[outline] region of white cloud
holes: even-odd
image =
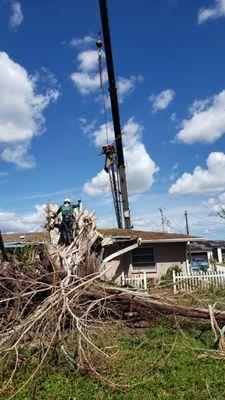
[[[6,233],[9,232],[30,232],[38,230],[40,231],[45,218],[45,209],[46,205],[42,204],[43,205],[37,205],[34,207],[35,209],[33,213],[22,216],[17,215],[15,212],[4,211],[0,211],[0,224],[2,232]]]
[[[9,24],[12,29],[14,29],[18,28],[21,24],[24,18],[23,15],[20,2],[16,0],[12,0],[11,3],[11,15],[9,20]]]
[[[74,72],[70,76],[74,84],[79,91],[82,95],[86,95],[95,92],[100,89],[100,84],[99,75],[98,73],[92,74],[85,72]],[[105,73],[104,76],[106,76]]]
[[[172,170],[177,170],[178,166],[179,166],[179,162],[177,162],[173,165]]]
[[[88,50],[78,53],[77,58],[79,71],[71,74],[70,77],[76,87],[82,95],[86,95],[95,92],[100,89],[100,82],[99,73],[97,69],[98,65],[98,54],[96,50]],[[105,69],[103,71],[103,82],[106,82],[107,78],[107,73]]]
[[[169,180],[174,181],[176,178],[178,174],[177,170],[179,165],[178,161],[177,163],[174,164],[171,170],[172,171],[169,176],[169,178],[168,176]],[[165,181],[166,183],[166,179],[165,177]]]
[[[215,197],[211,197],[206,200],[203,200],[201,204],[207,211],[207,215],[210,216],[218,216],[219,212],[221,211],[221,207],[225,209],[225,192],[222,193]]]
[[[28,142],[25,143],[12,145],[9,147],[4,148],[1,154],[1,157],[4,161],[9,162],[13,162],[18,167],[22,169],[24,169],[33,168],[36,164],[33,156],[28,154],[28,146],[29,146]]]
[[[96,219],[98,229],[99,228],[110,228],[110,227],[112,228],[115,224],[114,218],[112,216],[110,217],[109,215],[105,217],[101,217],[99,218],[97,214]]]
[[[125,98],[133,92],[137,84],[143,82],[144,79],[142,75],[138,75],[140,76],[130,76],[129,78],[119,77],[118,78],[117,85],[118,93],[118,97],[120,102],[123,102]]]
[[[93,43],[95,40],[92,36],[88,35],[87,35],[82,38],[73,38],[70,43],[71,46],[74,47],[80,47],[87,46]]]
[[[97,122],[96,119],[93,119],[89,124],[86,118],[82,117],[80,117],[79,119],[78,117],[79,124],[80,122],[80,128],[83,133],[88,135],[88,134],[94,130]]]
[[[214,96],[210,99],[199,100],[195,100],[195,101],[190,109],[191,114],[191,118],[183,120],[181,125],[181,129],[176,136],[177,139],[183,141],[184,143],[191,144],[197,142],[213,143],[222,136],[225,132],[225,89],[218,94]]]
[[[176,122],[177,118],[176,113],[175,112],[171,114],[170,119],[172,122]]]
[[[225,203],[225,192],[223,193],[221,193],[218,197],[219,201],[223,203]]]
[[[177,175],[177,173],[173,172],[169,175],[169,180],[174,181]]]
[[[100,80],[98,68],[98,52],[95,50],[86,50],[79,53],[77,57],[78,67],[78,71],[72,73],[70,77],[73,82],[75,86],[82,95],[86,95],[94,93],[98,91],[100,92]],[[125,98],[132,93],[134,89],[137,84],[143,81],[143,75],[135,76],[132,75],[128,78],[118,77],[117,84],[119,101],[123,102]],[[103,85],[107,82],[108,78],[106,68],[103,67],[102,71],[102,75]],[[106,105],[108,108],[110,105],[109,97],[107,94]],[[105,59],[105,55],[103,51],[102,54],[103,60]]]
[[[225,0],[214,0],[214,4],[211,7],[207,8],[204,7],[199,10],[198,15],[198,23],[201,24],[210,19],[217,19],[225,16]]]
[[[210,194],[217,193],[221,192],[225,190],[225,176],[224,172],[225,166],[225,154],[221,152],[211,152],[206,160],[207,168],[208,169],[204,169],[198,165],[194,170],[192,174],[186,172],[173,184],[169,190],[169,193],[176,196],[191,194]]]
[[[12,162],[21,168],[29,168],[34,166],[34,160],[28,153],[29,146],[33,137],[43,132],[45,120],[43,114],[44,109],[48,106],[51,101],[56,101],[59,93],[55,86],[52,75],[48,73],[45,69],[42,72],[45,88],[45,94],[37,93],[38,84],[41,79],[40,74],[33,77],[29,76],[25,68],[15,62],[4,52],[0,52],[0,96],[1,100],[0,107],[0,136],[1,158],[8,162]]]
[[[198,99],[194,100],[193,104],[190,106],[189,110],[190,114],[194,114],[199,113],[203,111],[209,106],[211,102],[212,101],[208,98],[204,99]]]
[[[17,197],[13,196],[4,197],[0,197],[0,202],[2,205],[3,201],[5,203],[20,201],[29,200],[36,199],[34,200],[41,199],[45,199],[51,202],[56,202],[54,201],[62,200],[62,195],[63,195],[68,198],[74,198],[75,194],[78,195],[79,193],[77,188],[68,188],[70,189],[66,189],[59,191],[55,192],[39,193],[27,195],[26,194]]]
[[[165,90],[164,90],[160,93],[157,95],[151,95],[150,94],[149,99],[152,104],[153,111],[154,113],[160,110],[163,110],[167,108],[174,98],[175,94],[175,91],[171,89],[167,89]]]
[[[105,124],[102,124],[99,129],[95,130],[92,135],[96,147],[100,147],[107,143],[106,131],[106,127]],[[109,142],[113,142],[115,138],[114,136],[114,132],[113,123],[111,122],[110,121],[107,125],[108,138]]]
[[[147,152],[141,137],[143,127],[136,122],[133,118],[130,118],[123,129],[123,134],[124,154],[126,166],[128,189],[130,193],[140,193],[149,189],[154,181],[154,176],[158,169],[158,168]],[[86,193],[93,196],[109,193],[108,179],[108,175],[102,170],[90,181],[83,186]],[[94,132],[93,136],[95,144],[98,147],[106,143],[105,130],[105,125],[102,125],[99,130]],[[108,128],[109,140],[112,141],[114,137],[112,123],[109,123]]]
[[[79,63],[79,69],[83,71],[92,71],[97,69],[98,63],[98,54],[96,50],[85,50],[87,51],[83,51],[78,54],[77,59]]]
[[[90,196],[97,196],[107,194],[110,192],[109,179],[108,174],[103,170],[101,170],[98,174],[89,181],[84,184],[84,191]]]

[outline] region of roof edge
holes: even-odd
[[[196,241],[196,238],[190,237],[188,238],[181,238],[163,239],[153,239],[147,240],[149,239],[144,239],[143,238],[142,243],[156,243],[154,242],[164,243],[183,242],[187,242],[187,243],[192,241],[192,242]],[[206,239],[202,238],[198,238],[198,240],[200,240],[204,241]]]

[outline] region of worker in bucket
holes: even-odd
[[[73,227],[75,220],[74,209],[78,208],[79,209],[81,201],[79,199],[77,204],[72,204],[70,199],[65,199],[63,205],[61,205],[53,217],[55,219],[61,212],[62,218],[62,222],[60,227],[59,225],[60,231],[60,235],[59,244],[63,244],[68,245],[72,243],[74,239],[73,234]]]

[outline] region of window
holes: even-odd
[[[155,255],[154,248],[141,246],[141,247],[138,248],[132,251],[132,264],[134,269],[142,268],[146,268],[155,269]]]

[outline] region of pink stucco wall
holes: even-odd
[[[156,265],[150,268],[133,268],[132,263],[132,256],[130,252],[123,255],[121,258],[111,261],[107,266],[111,266],[107,274],[107,279],[112,280],[116,280],[124,271],[126,275],[139,274],[145,271],[148,277],[155,278],[157,281],[163,275],[167,272],[168,268],[172,267],[177,266],[181,268],[183,272],[187,272],[186,255],[186,243],[157,243],[153,244],[147,244],[147,246],[154,248]]]

